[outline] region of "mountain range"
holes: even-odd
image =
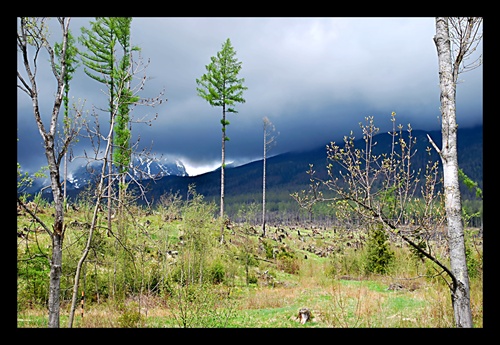
[[[311,150],[285,153],[266,158],[266,203],[270,209],[277,209],[289,207],[296,202],[290,197],[291,193],[307,190],[310,183],[308,172],[311,163],[316,172],[315,177],[327,179],[327,166],[330,162],[327,157],[326,147],[329,143]],[[242,204],[262,203],[263,173],[263,160],[258,160],[239,166],[225,169],[225,210],[236,213]],[[177,192],[184,198],[187,194],[189,185],[195,185],[197,193],[201,194],[207,199],[220,203],[220,169],[212,171],[198,176],[166,176],[150,184],[147,196],[150,201],[158,200],[163,194]],[[483,184],[483,130],[482,126],[472,128],[458,129],[458,158],[460,167],[481,189]],[[431,146],[428,137],[429,135],[437,146],[441,146],[441,131],[432,131],[412,130],[412,136],[417,139],[414,147],[417,151],[412,158],[412,164],[415,169],[424,168],[428,160],[437,161],[439,156],[433,148],[428,154],[427,148]],[[379,133],[375,138],[374,154],[388,153],[391,147],[391,136],[387,133]],[[462,187],[463,198],[475,198],[474,192]],[[359,139],[355,141],[356,148],[364,148],[364,139]],[[343,146],[343,142],[336,142],[338,146]]]
[[[170,160],[166,158],[144,158],[140,156],[135,156],[130,165],[134,167],[130,171],[134,179],[141,180],[147,179],[151,176],[155,176],[155,178],[159,178],[172,175],[179,176],[188,176],[185,167],[180,160]],[[90,183],[95,180],[102,168],[102,161],[94,161],[87,164],[82,164],[73,169],[68,173],[67,184],[67,190],[69,194],[75,196]],[[45,186],[50,186],[50,179],[48,177],[36,179],[31,187],[25,189],[23,192],[33,195],[39,192]],[[43,193],[50,194],[50,189],[45,189]]]
[[[308,172],[311,163],[318,178],[327,178],[327,166],[330,162],[327,158],[326,146],[330,143],[324,145],[311,150],[291,152],[271,156],[266,159],[266,203],[270,209],[276,209],[288,207],[294,202],[289,194],[307,190],[310,182]],[[148,202],[154,203],[160,199],[162,195],[170,193],[178,193],[183,198],[187,197],[189,185],[195,186],[196,192],[204,196],[208,200],[218,203],[220,199],[220,168],[197,176],[188,176],[182,162],[151,162],[140,162],[140,166],[150,169],[151,173],[159,175],[155,180],[143,179],[143,183],[147,191],[146,195]],[[229,212],[235,212],[243,205],[262,202],[263,174],[263,159],[235,167],[227,166],[225,170],[225,209]],[[483,187],[483,126],[479,126],[472,128],[458,129],[458,159],[460,168],[481,188]],[[429,159],[437,161],[439,156],[434,149],[428,154],[426,149],[431,146],[428,137],[429,135],[437,146],[441,147],[441,131],[432,131],[412,130],[412,136],[417,139],[414,147],[417,151],[411,160],[415,169],[424,168]],[[89,168],[83,167],[74,172],[68,186],[68,196],[75,199],[89,180],[90,182]],[[374,154],[388,153],[391,146],[391,136],[387,133],[379,133],[374,138],[377,143],[374,148]],[[474,198],[474,193],[461,185],[464,198]],[[364,148],[364,139],[356,139],[355,143],[356,147]],[[338,146],[343,146],[343,142],[336,142]]]

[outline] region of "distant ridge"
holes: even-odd
[[[268,158],[266,164],[266,200],[277,205],[290,202],[290,193],[308,189],[310,181],[306,172],[312,163],[317,177],[326,178],[328,161],[326,151],[326,145],[331,143],[326,143],[314,149],[283,153]],[[143,180],[147,193],[147,199],[154,204],[165,194],[178,192],[182,199],[186,197],[190,185],[194,185],[197,193],[203,195],[206,200],[218,203],[220,199],[220,168],[197,176],[188,176],[181,163],[178,170],[172,170],[164,169],[167,173],[157,180]],[[225,188],[226,208],[230,213],[232,204],[237,205],[262,202],[262,187],[263,161],[262,159],[234,167],[227,167],[225,171]],[[458,156],[460,168],[482,188],[483,182],[483,126],[478,126],[471,128],[458,129]],[[441,147],[441,131],[434,131],[412,130],[412,136],[417,138],[417,153],[413,159],[414,168],[424,167],[429,158],[426,148],[430,146],[427,134],[431,137],[436,144]],[[389,152],[391,140],[389,133],[382,133],[375,136],[377,143],[374,153]],[[73,188],[68,194],[70,198],[77,198],[83,186]],[[474,198],[473,193],[462,188],[463,198]],[[432,149],[430,158],[434,161],[438,160],[438,154]],[[355,142],[358,147],[362,147],[365,143],[361,138]],[[341,141],[336,144],[344,145]]]
[[[326,151],[326,145],[331,143],[310,150],[290,152],[277,155],[267,159],[266,178],[266,194],[278,193],[285,194],[299,191],[308,187],[310,181],[306,172],[309,168],[309,164],[313,164],[317,176],[323,178],[328,177],[326,167],[328,163]],[[197,192],[212,200],[217,201],[220,196],[220,168],[213,171],[195,176],[167,176],[150,185],[149,198],[157,200],[164,193],[179,191],[180,195],[186,195],[189,184],[195,184]],[[260,159],[237,167],[225,168],[225,194],[226,198],[236,195],[241,199],[253,200],[257,203],[261,201],[255,196],[262,192],[262,175],[263,161]],[[458,150],[460,166],[465,173],[482,187],[482,176],[483,126],[477,126],[472,128],[458,129]],[[430,146],[427,134],[440,148],[441,144],[441,131],[434,131],[412,130],[412,136],[417,138],[417,154],[414,158],[414,164],[424,166],[429,157],[425,149]],[[381,133],[375,137],[377,144],[375,148],[376,153],[386,152],[390,149],[391,137],[386,133]],[[430,156],[434,160],[438,160],[438,155],[433,149]],[[357,139],[356,144],[361,147],[364,143],[363,139]],[[343,145],[343,141],[336,144]]]

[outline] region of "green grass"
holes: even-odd
[[[180,306],[192,314],[185,316],[195,326],[238,328],[431,328],[454,327],[449,288],[439,279],[417,277],[427,270],[424,264],[411,261],[406,247],[395,247],[397,261],[389,275],[367,275],[363,273],[364,249],[346,246],[338,228],[336,234],[330,229],[322,230],[319,238],[310,228],[300,228],[301,238],[297,236],[297,229],[286,229],[289,235],[280,242],[271,237],[278,231],[270,226],[266,243],[279,253],[275,258],[268,258],[257,235],[246,232],[248,225],[238,224],[225,234],[227,245],[208,247],[212,237],[201,238],[206,268],[216,261],[224,267],[229,278],[221,285],[198,290],[202,297],[207,297],[212,306],[210,310],[198,309],[196,305],[176,301],[165,292],[147,291],[158,281],[152,272],[161,272],[160,278],[167,278],[175,267],[175,260],[194,260],[200,258],[194,254],[182,256],[184,248],[180,238],[190,229],[184,220],[165,221],[161,214],[136,217],[126,239],[129,250],[122,256],[134,262],[132,274],[128,275],[136,286],[141,286],[143,294],[138,305],[138,293],[128,295],[120,302],[105,294],[111,291],[109,285],[114,273],[116,242],[101,233],[101,241],[96,241],[84,269],[87,296],[83,318],[79,307],[75,317],[73,328],[110,328],[115,327],[176,328],[183,326]],[[40,263],[29,258],[39,251],[49,251],[50,240],[44,231],[30,233],[28,242],[18,239],[18,305],[17,324],[19,328],[47,328],[48,315],[45,298],[48,281],[48,258],[39,256]],[[86,222],[81,214],[71,213],[67,215],[68,229],[65,238],[64,275],[61,290],[67,293],[61,301],[61,328],[67,327],[72,286],[71,279],[86,238],[84,228],[71,225],[75,219],[79,225]],[[471,280],[471,302],[475,327],[483,327],[482,293],[482,265],[480,274]],[[220,229],[212,219],[199,212],[191,215],[191,223],[200,219],[203,231],[194,235],[211,235],[210,223],[214,225],[216,235]],[[239,256],[250,253],[260,259],[248,267],[250,276],[257,278],[257,283],[247,286],[245,282],[246,270]],[[313,319],[303,325],[296,319],[300,308],[308,308],[312,313]],[[159,253],[168,250],[179,250],[179,259],[162,259]],[[26,216],[18,218],[18,230],[23,227],[36,228]],[[216,293],[230,288],[230,297],[219,300]],[[404,287],[400,290],[390,290],[389,286],[396,282]],[[95,297],[96,287],[102,288],[99,302]],[[323,253],[329,248],[335,249],[326,255],[319,255],[316,251]],[[482,247],[479,246],[478,260],[482,263]],[[51,211],[47,210],[42,214],[45,218]],[[27,244],[31,251],[25,252]]]
[[[325,287],[300,287],[274,289],[248,288],[242,291],[236,296],[237,302],[232,309],[226,310],[231,316],[223,326],[227,328],[325,328],[329,327],[342,328],[354,328],[377,327],[389,328],[410,327],[435,327],[434,320],[428,316],[428,309],[433,307],[433,300],[427,301],[419,292],[399,291],[390,291],[382,288],[381,283],[371,281],[365,282],[339,281]],[[83,318],[77,314],[74,327],[119,327],[118,319],[121,314],[108,306],[91,305],[87,307],[86,314]],[[159,328],[176,328],[181,326],[172,315],[155,315],[164,312],[159,308],[153,307],[147,311],[143,310],[143,322],[136,327]],[[18,313],[18,327],[47,327],[47,316],[43,313],[37,315]],[[297,320],[298,309],[308,307],[313,315],[313,319],[302,326]],[[61,324],[64,328],[68,317],[61,316]],[[441,325],[441,327],[454,327],[451,325]],[[219,328],[222,323],[215,323]]]

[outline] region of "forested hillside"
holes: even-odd
[[[306,172],[309,168],[309,164],[313,164],[317,177],[326,179],[328,160],[325,145],[309,151],[287,153],[274,156],[267,159],[266,188],[266,202],[270,212],[277,212],[285,209],[291,212],[298,212],[298,207],[290,194],[307,188],[310,182]],[[225,197],[227,201],[226,207],[229,214],[235,215],[242,205],[262,202],[262,187],[263,161],[259,160],[235,168],[226,168],[225,177]],[[158,200],[165,193],[178,192],[181,197],[186,197],[189,185],[195,185],[197,192],[205,196],[206,200],[212,200],[217,203],[220,197],[220,171],[216,170],[202,175],[191,177],[167,176],[148,185],[148,198],[153,201]],[[482,126],[473,128],[459,129],[458,140],[459,164],[465,174],[478,183],[479,187],[483,188],[483,162],[482,158],[483,142]],[[416,138],[416,154],[412,159],[412,163],[415,170],[424,169],[428,160],[437,161],[439,155],[432,149],[429,156],[427,149],[430,145],[427,135],[429,135],[437,145],[441,146],[441,132],[413,130],[411,135]],[[377,143],[375,149],[377,154],[386,153],[390,150],[391,138],[386,132],[376,135]],[[475,199],[475,193],[462,185],[463,200]],[[363,139],[357,139],[356,146],[362,148],[364,144]],[[340,146],[344,142],[335,142]]]
[[[266,187],[266,208],[271,215],[285,214],[289,217],[298,214],[300,210],[297,204],[289,194],[307,189],[310,183],[309,176],[306,172],[312,163],[317,177],[323,179],[327,178],[327,166],[330,162],[327,158],[326,146],[330,143],[324,145],[308,151],[290,152],[267,158]],[[226,167],[225,176],[225,199],[228,203],[224,206],[229,217],[234,218],[242,208],[254,208],[257,218],[259,208],[262,203],[263,161],[260,160],[236,167]],[[164,194],[177,194],[183,199],[187,197],[189,185],[194,186],[197,192],[205,197],[206,201],[212,201],[218,204],[220,200],[220,170],[219,169],[197,176],[179,176],[171,175],[155,180],[148,180],[142,181],[146,191],[147,201],[154,206]],[[459,129],[458,134],[458,158],[460,167],[463,171],[472,181],[477,182],[479,188],[483,189],[483,126]],[[432,131],[412,130],[412,136],[417,139],[414,148],[416,152],[412,159],[412,165],[415,170],[425,169],[425,165],[429,160],[438,162],[438,155],[434,149],[428,151],[430,144],[427,135],[439,146],[441,146],[441,131]],[[477,198],[474,190],[467,188],[462,182],[461,187],[463,203],[475,212],[482,211],[482,203]],[[391,136],[385,132],[376,136],[375,154],[388,153],[391,147]],[[85,188],[81,188],[69,191],[69,198],[75,200],[81,198]],[[356,147],[363,149],[365,142],[361,139],[356,139]],[[51,193],[47,188],[44,194],[44,198],[50,199]],[[339,146],[343,146],[343,140],[334,142]],[[139,199],[138,203],[147,203],[143,200]]]

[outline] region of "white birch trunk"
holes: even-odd
[[[465,251],[464,230],[461,214],[461,196],[459,188],[457,146],[456,99],[456,81],[453,72],[448,24],[448,18],[436,17],[436,35],[434,39],[438,54],[441,110],[442,118],[442,146],[440,154],[443,168],[445,203],[448,231],[448,239],[451,271],[454,276],[451,297],[456,327],[463,328],[473,328],[470,301],[470,290]]]

